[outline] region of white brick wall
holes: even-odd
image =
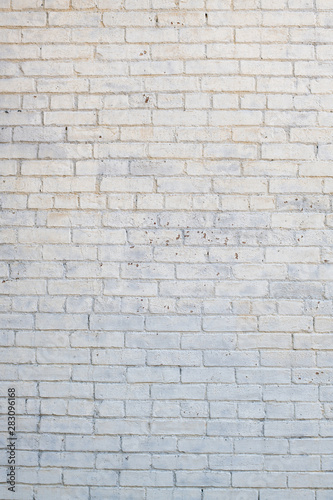
[[[5,414],[7,389],[14,386],[18,396],[17,494],[8,492],[3,467],[0,499],[37,500],[325,500],[333,499],[333,356],[332,352],[333,272],[332,230],[333,146],[333,30],[332,1],[321,0],[0,0],[1,97],[0,130],[1,179],[0,184],[0,357],[2,410]],[[1,431],[6,439],[6,417],[1,418]],[[4,450],[0,462],[7,465]]]

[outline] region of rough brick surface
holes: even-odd
[[[0,2],[1,97],[0,130],[1,181],[0,186],[0,358],[2,407],[5,413],[8,386],[17,390],[18,470],[17,494],[8,493],[3,472],[0,498],[23,500],[104,500],[330,500],[333,494],[333,351],[333,254],[332,247],[333,131],[333,17],[331,0],[4,0]],[[6,419],[0,425],[6,438]]]

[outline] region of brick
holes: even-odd
[[[113,329],[121,330],[125,330],[129,329],[134,330],[142,330],[143,321],[140,317],[132,316],[114,316],[106,314],[104,315],[91,315],[91,325],[92,329],[97,330],[115,330]]]
[[[122,471],[120,479],[120,484],[123,486],[132,486],[130,487],[139,486],[173,486],[173,477],[171,472],[165,471],[146,471],[142,472],[136,471]]]
[[[211,486],[215,487],[222,486],[230,486],[230,474],[226,472],[222,473],[213,472],[213,471],[202,472],[199,474],[194,472],[186,471],[181,471],[176,473],[176,482],[177,486],[187,486],[204,487]]]
[[[38,329],[53,330],[60,330],[65,327],[69,330],[77,330],[75,329],[83,330],[87,327],[88,319],[86,315],[69,315],[64,314],[60,315],[54,314],[40,313],[36,315],[36,326]]]
[[[286,486],[286,474],[279,472],[235,472],[233,475],[233,486],[242,487],[258,487],[267,488],[271,487],[276,488],[282,488]]]

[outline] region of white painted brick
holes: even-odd
[[[244,487],[250,487],[271,488],[269,487],[278,488],[285,487],[287,478],[286,474],[279,472],[235,472],[233,475],[233,486]]]
[[[174,489],[170,488],[151,488],[147,489],[147,500],[153,500],[157,496],[162,500],[172,499],[173,500],[186,500],[184,499],[193,500],[200,500],[200,491],[196,488],[183,488],[179,487]]]
[[[211,489],[207,488],[205,489],[204,490],[204,500],[214,500],[214,499],[216,495],[217,491],[222,494],[227,494],[230,496],[230,500],[237,500],[238,498],[242,498],[242,496],[247,500],[255,500],[258,498],[258,494],[256,490],[242,489],[236,488],[232,490],[224,489],[219,489],[213,488]]]
[[[82,330],[86,329],[88,323],[88,319],[86,315],[79,314],[75,315],[65,314],[54,314],[40,313],[36,315],[36,325],[37,329],[54,330],[60,330],[65,327],[69,330],[74,330],[78,329]]]
[[[18,382],[18,428],[21,433],[21,483],[15,498],[39,498],[141,500],[259,500],[328,500],[332,486],[332,357],[331,353],[332,307],[332,160],[332,17],[329,0],[72,0],[46,0],[42,6],[35,0],[5,0],[1,3],[0,40],[2,44],[0,136],[1,175],[0,282],[1,376],[14,386]],[[2,486],[0,498],[9,499],[8,491]],[[7,396],[6,383],[0,395]]]
[[[200,318],[183,316],[152,316],[147,318],[147,322],[146,325],[148,330],[165,331],[196,331],[200,329]]]
[[[121,472],[120,481],[121,486],[129,486],[133,487],[142,486],[173,486],[173,477],[171,472],[163,471],[146,471],[142,472],[136,471],[127,471],[125,470]]]

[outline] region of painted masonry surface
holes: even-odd
[[[333,496],[333,250],[333,163],[333,5],[331,0],[0,0],[0,158],[0,259],[1,472],[1,500],[332,500]]]

